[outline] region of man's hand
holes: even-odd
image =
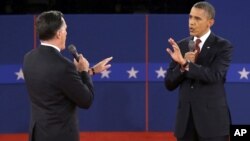
[[[193,51],[195,52],[190,52],[192,51],[185,53],[185,57],[183,57],[187,60],[189,60],[193,63],[195,63],[195,61],[197,54],[197,50]]]
[[[96,73],[100,73],[105,70],[106,70],[111,67],[111,64],[107,64],[114,58],[112,57],[108,57],[110,58],[107,58],[97,63],[97,64],[92,67],[92,69],[90,69],[89,74],[92,75]]]
[[[183,65],[187,62],[186,61],[183,57],[180,51],[180,49],[176,42],[171,38],[167,41],[171,44],[171,45],[173,49],[173,52],[171,49],[167,48],[166,51],[169,53],[173,60],[181,65]]]
[[[79,61],[77,62],[74,58],[74,63],[78,72],[86,71],[86,73],[89,69],[89,63],[87,59],[82,56],[82,54],[79,54]]]

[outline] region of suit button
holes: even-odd
[[[192,89],[195,87],[192,85],[191,88]]]

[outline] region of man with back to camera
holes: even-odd
[[[65,45],[67,33],[67,26],[62,13],[59,11],[46,11],[39,15],[36,20],[36,27],[41,43],[40,47],[32,50],[25,55],[24,59],[23,70],[25,81],[31,101],[31,118],[29,140],[32,141],[79,141],[79,133],[76,109],[77,106],[86,109],[90,107],[94,97],[93,84],[90,76],[95,73],[99,73],[104,70],[108,69],[112,65],[108,64],[112,57],[107,58],[101,61],[92,68],[89,68],[89,62],[80,53],[78,63],[74,58],[74,63],[73,63],[61,55],[60,51],[65,50]]]
[[[189,31],[191,36],[184,39],[177,43],[170,37],[169,42],[173,48],[172,50],[168,48],[166,50],[170,55],[172,59],[166,74],[165,81],[166,88],[171,91],[179,87],[179,97],[175,130],[175,135],[178,141],[229,141],[229,136],[230,122],[231,122],[224,84],[226,80],[226,74],[230,64],[232,55],[232,46],[229,41],[218,36],[211,32],[210,27],[214,24],[215,10],[211,4],[207,2],[198,2],[192,6],[189,16]]]

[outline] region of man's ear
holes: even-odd
[[[212,27],[215,22],[215,20],[214,19],[210,19],[209,22],[209,26]]]
[[[57,39],[61,38],[61,30],[58,30],[56,33],[56,37]]]

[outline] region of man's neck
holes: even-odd
[[[60,52],[61,49],[56,45],[50,42],[42,41],[41,40],[41,45],[49,46],[54,48]]]

